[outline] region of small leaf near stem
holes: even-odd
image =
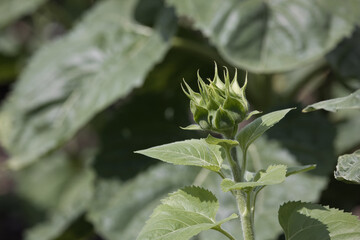
[[[236,239],[229,233],[220,227],[216,227],[218,228],[212,228],[215,230],[221,233],[227,237],[229,238],[227,239],[234,240]]]

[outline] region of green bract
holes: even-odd
[[[247,119],[254,114],[258,112],[256,111],[249,113],[249,105],[245,95],[245,91],[247,83],[247,76],[243,87],[240,87],[237,81],[237,72],[236,68],[234,77],[231,81],[227,67],[224,71],[224,82],[219,78],[217,65],[215,63],[215,72],[213,80],[207,79],[210,82],[207,84],[203,81],[198,72],[198,77],[199,93],[193,91],[188,84],[184,81],[187,91],[183,88],[184,92],[190,99],[190,108],[195,121],[202,129],[220,133],[223,134],[232,136],[237,132],[238,124]]]

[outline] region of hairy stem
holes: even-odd
[[[240,214],[240,218],[242,227],[243,235],[244,240],[254,240],[254,232],[252,216],[251,205],[250,193],[247,193],[243,191],[239,191],[236,195],[236,197],[238,208]]]

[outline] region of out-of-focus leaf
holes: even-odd
[[[203,139],[191,139],[158,146],[143,150],[137,151],[135,152],[146,156],[158,159],[165,162],[172,163],[178,165],[187,165],[198,166],[203,167],[216,172],[220,171],[225,154],[223,149],[220,146],[209,144]]]
[[[104,178],[119,178],[123,181],[134,176],[140,171],[144,171],[148,165],[158,163],[158,161],[138,154],[133,154],[136,150],[149,148],[155,146],[192,138],[207,137],[199,131],[187,131],[183,130],[178,126],[186,126],[190,124],[189,109],[189,101],[185,94],[181,91],[181,86],[182,78],[188,79],[190,84],[195,85],[197,78],[195,73],[197,69],[201,69],[201,73],[206,76],[212,76],[214,70],[212,61],[195,54],[192,52],[177,48],[173,48],[167,54],[164,60],[153,69],[148,76],[143,86],[135,91],[126,100],[97,116],[92,123],[96,126],[100,134],[99,139],[100,148],[94,164],[95,170],[97,174]]]
[[[333,48],[344,37],[349,35],[353,29],[353,24],[349,22],[340,15],[331,14],[329,10],[323,6],[328,0],[298,0],[292,1],[282,0],[278,1],[250,0],[241,1],[229,0],[224,1],[220,0],[212,1],[210,5],[207,0],[168,0],[169,4],[174,5],[178,13],[194,20],[196,27],[203,31],[226,59],[238,66],[256,72],[269,72],[290,70],[300,65],[321,57]],[[332,7],[341,7],[343,2],[339,2]]]
[[[168,193],[176,190],[186,185],[192,184],[199,172],[198,168],[191,167],[175,166],[168,164],[161,164],[152,168],[146,172],[142,173],[133,180],[122,184],[113,180],[102,181],[97,187],[95,198],[88,213],[88,219],[93,223],[96,230],[103,237],[110,240],[135,240],[154,208],[160,203],[160,199],[167,195]]]
[[[325,57],[331,65],[333,69],[334,69],[344,78],[355,78],[360,79],[360,48],[359,44],[360,38],[360,30],[358,27],[357,29],[350,38],[346,38],[332,51]],[[360,1],[359,6],[360,8]],[[359,12],[358,10],[355,11]]]
[[[340,1],[334,0],[329,0],[327,1],[318,1],[321,6],[326,9],[327,9],[332,13],[340,16],[351,23],[360,25],[360,13],[358,10],[360,7],[360,2],[357,0],[347,0],[339,2]]]
[[[235,213],[229,217],[220,221],[215,221],[216,214],[219,207],[218,199],[209,191],[199,187],[192,186],[181,189],[174,193],[169,194],[167,198],[161,200],[162,204],[156,208],[139,235],[138,240],[158,239],[169,240],[173,239],[182,240],[187,240],[201,232],[207,230],[214,228],[220,228],[221,224],[238,217]]]
[[[303,108],[303,112],[309,112],[317,110],[322,109],[333,112],[343,109],[360,109],[360,89],[353,93],[348,96],[319,102],[308,106],[304,109]]]
[[[2,28],[13,21],[22,16],[33,11],[47,0],[3,0],[1,1],[0,2],[0,28]]]
[[[281,121],[267,132],[267,135],[272,139],[278,140],[282,145],[285,148],[293,154],[301,165],[305,165],[316,164],[317,168],[308,173],[324,176],[328,176],[329,173],[332,172],[336,164],[336,157],[334,143],[336,135],[336,130],[325,115],[320,112],[315,112],[311,114],[304,114],[299,111],[292,111]],[[291,164],[287,166],[292,166]]]
[[[25,240],[50,240],[59,236],[79,217],[83,214],[91,202],[94,190],[94,183],[95,175],[89,167],[87,162],[76,159],[69,159],[64,154],[56,153],[48,158],[42,159],[35,164],[17,173],[18,193],[23,197],[40,207],[46,208],[48,212],[47,220],[28,230],[25,236]]]
[[[347,154],[339,157],[338,159],[338,163],[336,167],[336,170],[334,174],[336,179],[342,181],[349,183],[358,184],[360,184],[360,150],[358,150],[351,154]]]
[[[158,22],[169,21],[165,29],[152,29],[134,22],[132,14],[137,2],[129,0],[110,0],[100,2],[70,34],[63,38],[42,48],[34,57],[16,85],[0,114],[0,137],[3,144],[11,156],[10,167],[19,168],[32,162],[42,155],[61,145],[70,138],[97,113],[118,99],[126,96],[134,88],[142,84],[148,71],[163,57],[169,46],[166,37],[173,33],[175,23],[173,11],[167,8],[162,11],[158,18]],[[42,90],[46,85],[46,91]]]
[[[354,129],[358,129],[360,125],[360,112],[356,111],[352,111],[350,110],[348,111],[344,111],[336,113],[337,114],[344,112],[343,114],[343,118],[340,122],[336,124],[337,135],[335,140],[335,144],[336,152],[339,155],[348,152],[353,149],[360,144],[360,134],[354,134]]]
[[[286,239],[299,240],[325,239],[338,240],[354,240],[360,238],[360,220],[355,216],[337,209],[327,207],[316,204],[300,202],[288,202],[281,206],[279,210],[279,221],[285,233]]]
[[[278,184],[283,182],[286,178],[286,171],[287,167],[284,165],[271,165],[265,170],[260,170],[255,177],[254,181],[242,182],[236,183],[229,179],[224,179],[221,184],[221,187],[224,192],[227,192],[233,190],[248,188],[253,188],[259,186],[264,186]]]
[[[239,143],[242,150],[246,151],[250,145],[252,143],[263,134],[277,123],[283,118],[284,118],[287,113],[293,109],[288,108],[290,109],[286,109],[273,112],[269,113],[258,118],[253,121],[240,130],[236,137]]]

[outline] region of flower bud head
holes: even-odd
[[[199,93],[194,92],[184,80],[186,91],[182,85],[183,90],[190,100],[190,108],[195,121],[202,129],[217,132],[223,134],[231,134],[237,131],[238,124],[249,117],[249,109],[248,102],[245,95],[245,90],[247,83],[247,76],[243,87],[240,87],[237,81],[237,71],[236,69],[234,77],[231,81],[227,67],[224,71],[224,81],[221,80],[218,74],[218,69],[215,63],[215,74],[213,79],[207,79],[208,83],[207,85],[197,72]]]

